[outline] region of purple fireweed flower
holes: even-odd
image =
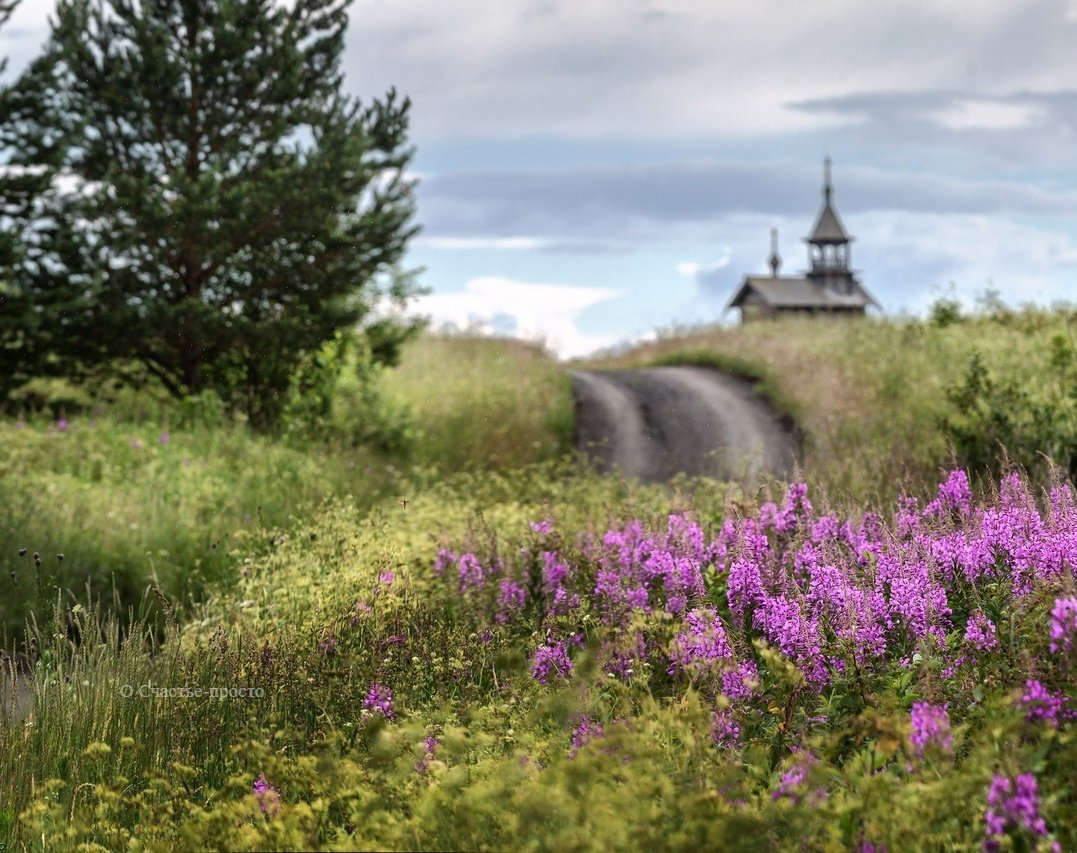
[[[532,532],[542,535],[550,533],[552,529],[552,522],[547,519],[529,523],[529,527]]]
[[[494,619],[500,624],[508,623],[512,613],[519,611],[524,607],[527,597],[527,589],[511,579],[502,579],[499,584],[499,590],[497,602],[498,610]]]
[[[623,530],[608,530],[602,540],[606,550],[601,554],[600,561],[602,568],[620,573],[625,572],[630,575],[634,573],[642,561],[652,551],[653,541],[645,535],[642,522],[633,519]]]
[[[663,551],[655,554],[647,561],[647,567],[652,573],[653,577],[661,576],[663,589],[667,597],[666,609],[672,613],[681,613],[687,609],[689,602],[695,603],[705,598],[706,590],[700,565],[697,560]]]
[[[941,628],[948,627],[950,611],[946,591],[925,560],[917,558],[905,560],[894,554],[883,554],[879,556],[878,573],[889,584],[889,602],[890,618],[902,622],[914,639],[918,640],[946,633]]]
[[[1014,471],[1004,477],[1000,482],[1000,505],[1003,510],[1015,510],[1036,512],[1035,500],[1018,472]]]
[[[602,725],[588,716],[582,716],[574,730],[571,737],[571,743],[568,754],[569,759],[575,758],[581,748],[593,740],[602,738],[605,734]]]
[[[777,505],[773,502],[768,501],[760,505],[758,515],[759,522],[762,527],[766,529],[774,529],[778,523],[778,515],[779,511]]]
[[[970,615],[966,628],[964,639],[965,643],[981,651],[987,651],[995,648],[997,644],[996,627],[982,611],[977,610]]]
[[[765,596],[753,614],[753,626],[758,630],[788,658],[794,662],[812,684],[819,687],[827,683],[829,676],[823,654],[818,620],[807,613],[801,603],[785,596]]]
[[[171,439],[169,432],[162,432],[158,438],[159,443],[163,446],[168,445]]]
[[[804,795],[804,787],[811,769],[819,760],[810,752],[798,752],[795,757],[790,769],[783,773],[778,785],[771,795],[773,800],[788,798],[794,803],[800,802]],[[825,797],[825,790],[820,788],[813,792],[810,799],[814,801]]]
[[[967,474],[964,470],[956,469],[951,471],[946,481],[939,485],[937,498],[929,503],[924,510],[924,515],[941,515],[950,511],[955,511],[966,517],[971,511],[971,505],[972,497]]]
[[[573,665],[567,653],[564,640],[552,645],[545,645],[538,647],[533,658],[531,676],[545,686],[551,677],[555,676],[562,679],[567,679],[572,671]]]
[[[554,551],[541,551],[543,587],[548,592],[552,592],[558,588],[569,572],[569,567],[560,558],[558,552]]]
[[[772,503],[766,503],[761,506],[759,516],[760,522],[764,527],[773,529],[778,534],[784,536],[794,533],[802,522],[806,524],[812,518],[813,506],[807,498],[808,486],[804,483],[792,483],[788,488],[783,505],[780,510]]]
[[[394,720],[393,700],[391,688],[376,682],[371,685],[363,702],[363,708],[374,714],[379,714],[387,720]]]
[[[379,572],[378,581],[379,585],[389,586],[394,582],[395,576],[391,569],[380,573]]]
[[[742,553],[733,560],[729,570],[727,582],[727,598],[730,610],[738,627],[743,624],[744,618],[748,609],[764,597],[761,561]]]
[[[953,739],[950,729],[950,722],[947,704],[933,705],[925,701],[918,701],[913,704],[910,716],[910,727],[909,742],[916,756],[921,759],[929,749],[935,749],[948,754],[953,751]]]
[[[329,655],[336,651],[338,641],[334,634],[330,633],[323,638],[319,644],[319,647],[323,654]]]
[[[722,693],[731,700],[745,700],[751,698],[759,684],[758,670],[754,661],[745,661],[722,673]]]
[[[258,801],[260,811],[270,817],[274,816],[280,811],[281,801],[278,788],[269,785],[263,773],[254,782],[252,788],[252,794]]]
[[[958,655],[951,658],[944,656],[945,665],[940,672],[940,676],[945,680],[951,679],[969,660],[968,656],[964,655]]]
[[[620,574],[615,572],[600,569],[597,573],[593,594],[604,620],[608,621],[621,611],[625,601],[625,595]]]
[[[677,673],[704,670],[712,667],[717,672],[722,662],[732,658],[732,651],[726,631],[715,609],[711,608],[699,608],[688,613],[685,618],[686,629],[674,639],[670,651],[669,674],[673,675]]]
[[[56,427],[57,431],[62,432],[66,432],[69,426],[69,423],[66,418],[60,418],[56,421]]]
[[[720,530],[716,539],[711,546],[712,556],[716,563],[723,562],[725,557],[728,553],[736,544],[738,537],[738,531],[737,524],[731,519],[727,519]]]
[[[484,584],[484,570],[475,554],[471,553],[466,553],[459,557],[458,564],[459,586],[461,594],[476,589],[481,589]]]
[[[704,534],[702,528],[688,516],[683,514],[670,514],[668,518],[665,545],[666,549],[674,552],[679,556],[686,557],[698,562],[706,561],[709,557],[708,548],[704,540]]]
[[[434,574],[440,577],[448,566],[452,565],[457,562],[458,555],[453,551],[442,547],[438,552],[433,568]]]
[[[427,736],[424,740],[425,755],[415,765],[415,770],[421,774],[425,774],[429,768],[429,762],[433,757],[435,751],[440,744],[434,736]]]
[[[563,615],[579,608],[580,604],[580,596],[575,593],[569,593],[562,587],[558,587],[554,594],[553,600],[550,606],[550,612],[554,615]]]
[[[1036,836],[1044,836],[1047,831],[1045,821],[1039,814],[1037,783],[1033,773],[1025,773],[1013,778],[1000,774],[995,774],[988,788],[985,816],[985,839],[982,846],[985,851],[1001,850],[1000,839],[1012,830],[1029,832]]]
[[[840,527],[838,518],[834,515],[827,515],[819,518],[813,522],[811,530],[811,541],[817,544],[838,539]]]
[[[887,610],[886,598],[879,592],[859,588],[846,569],[830,564],[811,563],[808,571],[810,575],[807,598],[811,605],[813,616],[827,618],[838,640],[844,641],[851,649],[858,665],[864,665],[870,657],[881,657],[887,651],[885,634]],[[803,549],[797,556],[807,564],[808,557]]]
[[[357,601],[353,608],[352,614],[350,618],[350,624],[353,628],[357,626],[360,618],[368,616],[372,614],[373,610],[369,604],[365,602]]]
[[[1050,652],[1071,653],[1077,645],[1077,595],[1065,598],[1057,598],[1051,612],[1050,637]]]
[[[625,591],[625,599],[629,607],[634,609],[638,609],[647,613],[652,612],[649,603],[649,592],[645,586],[641,585],[629,589]]]
[[[724,708],[713,713],[710,735],[715,744],[720,747],[727,748],[735,747],[739,742],[741,734],[741,729],[729,708]]]
[[[920,515],[916,498],[910,497],[900,497],[898,501],[898,508],[895,514],[894,521],[895,533],[899,539],[905,539],[917,533],[920,528]]]
[[[1031,679],[1026,681],[1024,691],[1017,704],[1025,711],[1025,722],[1044,721],[1056,728],[1060,721],[1068,717],[1065,706],[1068,700],[1063,694],[1050,691],[1039,680]]]

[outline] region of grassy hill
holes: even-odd
[[[1015,462],[1041,475],[1044,452],[1067,470],[1074,452],[1071,439],[1077,432],[1077,325],[1072,310],[1044,311],[1030,309],[1017,312],[1004,310],[930,321],[885,318],[857,320],[787,319],[729,328],[708,328],[668,335],[624,353],[592,362],[597,367],[623,367],[662,363],[707,364],[758,380],[759,391],[801,423],[807,437],[805,473],[834,499],[890,501],[901,491],[923,494],[947,466],[955,462],[978,468],[993,465],[997,474],[1007,453]],[[970,370],[982,379],[970,385]]]
[[[684,478],[651,487],[597,475],[564,453],[572,407],[564,372],[533,348],[496,341],[422,339],[367,397],[343,389],[320,437],[256,437],[237,425],[179,426],[172,411],[103,413],[94,421],[3,426],[14,453],[0,482],[16,512],[5,547],[21,606],[34,608],[30,717],[0,723],[0,839],[12,849],[394,849],[1051,850],[1077,846],[1075,679],[1077,664],[1077,501],[1069,484],[1035,463],[1047,439],[1064,449],[1073,373],[1069,315],[1028,312],[944,323],[792,323],[694,332],[619,356],[617,365],[688,361],[736,368],[804,424],[809,450],[802,481],[745,493],[737,484]],[[22,546],[38,551],[53,573],[106,563],[126,567],[125,605],[152,579],[160,587],[130,614],[35,592]],[[355,425],[375,423],[394,438],[378,451],[346,441]],[[994,439],[1003,437],[1033,475],[1008,474]],[[949,461],[986,454],[966,472]],[[384,407],[373,422],[362,401]]]
[[[260,550],[328,500],[343,500],[365,512],[380,501],[406,497],[437,477],[459,471],[510,468],[560,457],[571,438],[571,398],[565,377],[539,349],[518,342],[460,337],[453,339],[421,338],[408,345],[400,366],[379,376],[374,394],[340,394],[330,428],[312,437],[301,431],[275,436],[257,435],[242,425],[147,394],[123,396],[112,404],[89,402],[84,414],[0,421],[0,440],[6,450],[0,462],[0,552],[6,589],[0,597],[0,626],[17,635],[31,610],[47,611],[59,587],[83,598],[88,583],[96,596],[111,600],[115,591],[123,607],[137,605],[151,582],[183,605],[202,596],[212,583],[234,581],[246,555]],[[355,445],[347,428],[379,418],[397,433],[391,452]]]

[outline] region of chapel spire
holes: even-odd
[[[853,286],[853,279],[850,267],[850,244],[852,239],[845,230],[832,202],[833,190],[831,176],[831,160],[827,156],[824,160],[823,206],[818,216],[811,234],[807,239],[810,265],[809,278],[840,293],[851,293]]]
[[[782,260],[778,252],[778,233],[777,228],[771,228],[771,252],[768,261],[772,273],[772,277],[777,279],[779,272]]]

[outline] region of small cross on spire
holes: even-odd
[[[826,203],[830,203],[832,190],[831,185],[831,161],[828,155],[824,160],[824,194]]]

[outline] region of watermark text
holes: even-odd
[[[164,686],[147,683],[138,685],[124,684],[118,690],[123,699],[137,696],[141,698],[164,699],[189,698],[199,699],[234,700],[263,699],[266,695],[265,688],[257,686],[214,686],[210,687],[198,686]]]

